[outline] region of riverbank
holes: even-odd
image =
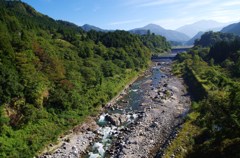
[[[134,77],[124,86],[123,90],[122,90],[114,97],[107,103],[105,108],[111,107],[112,106],[125,95],[126,95],[126,92],[131,85],[139,78],[143,76],[149,75],[150,71],[150,69],[146,69],[148,70],[144,70]],[[152,66],[153,65],[149,66],[152,67]]]
[[[145,86],[149,88],[148,92],[145,96],[144,101],[142,104],[144,107],[144,113],[143,117],[136,122],[132,124],[120,135],[118,140],[110,151],[114,155],[110,157],[130,158],[146,157],[154,157],[158,149],[165,144],[172,132],[179,124],[181,124],[185,115],[188,111],[190,103],[190,99],[183,84],[183,80],[171,75],[171,69],[169,64],[165,63],[161,66],[161,71],[165,73],[165,77],[162,78],[158,84],[157,89],[153,89],[151,85],[153,83],[146,81]]]
[[[142,70],[138,75],[136,74],[128,82],[119,93],[108,102],[105,107],[103,107],[99,110],[99,114],[96,116],[88,116],[83,123],[80,124],[76,126],[72,129],[68,131],[67,131],[65,135],[59,137],[57,143],[46,146],[44,150],[40,153],[38,155],[39,158],[50,158],[66,157],[70,156],[75,157],[81,157],[81,156],[86,154],[87,153],[87,149],[92,143],[97,136],[97,130],[99,129],[99,125],[96,122],[97,118],[106,110],[106,108],[112,107],[115,103],[125,95],[127,90],[138,78],[143,76],[149,74],[149,69],[145,70]]]
[[[181,79],[171,75],[171,64],[167,62],[163,62],[153,67],[145,72],[144,75],[148,76],[156,71],[161,71],[162,73],[161,79],[149,78],[142,83],[141,87],[144,92],[143,100],[138,111],[129,111],[122,114],[112,114],[107,118],[105,114],[97,117],[90,117],[88,121],[74,128],[70,134],[60,139],[59,145],[52,145],[50,150],[47,150],[51,153],[45,153],[42,157],[82,157],[83,155],[87,156],[89,152],[88,150],[91,150],[90,146],[98,146],[97,148],[98,152],[111,157],[148,157],[154,157],[158,149],[164,144],[175,127],[183,122],[183,116],[188,110],[190,103],[190,98],[186,94],[186,90]],[[118,96],[113,99],[108,103],[106,108],[124,108],[117,104],[117,101],[125,102],[122,98],[127,95],[129,87],[137,78],[136,78],[130,82]],[[102,137],[109,137],[111,131],[114,136],[113,145],[105,150],[100,143],[96,142]],[[103,132],[104,129],[96,123],[97,118],[100,118],[109,120],[111,124],[107,128],[109,131],[106,136]],[[128,122],[129,126],[122,126],[122,122]],[[100,155],[91,153],[91,156],[97,157]]]

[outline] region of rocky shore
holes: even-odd
[[[186,95],[186,90],[183,84],[182,80],[174,76],[169,73],[171,69],[169,65],[164,65],[161,70],[166,75],[159,83],[157,89],[151,89],[145,96],[145,101],[142,103],[145,107],[144,113],[143,117],[136,122],[130,125],[127,130],[123,132],[114,145],[110,150],[111,157],[128,158],[136,158],[140,157],[143,158],[154,157],[156,154],[156,149],[160,148],[166,141],[172,132],[175,127],[182,123],[184,115],[185,115],[189,108],[190,103],[190,99],[188,95]],[[151,88],[151,85],[148,86]]]
[[[104,122],[108,124],[102,126],[96,122],[92,117],[89,121],[79,126],[74,128],[68,136],[61,138],[58,145],[50,145],[48,151],[39,158],[65,158],[72,157],[70,158],[87,157],[117,157],[122,158],[153,157],[156,155],[156,151],[165,143],[176,126],[182,123],[184,117],[190,106],[190,99],[183,84],[183,80],[171,75],[171,64],[168,62],[163,62],[159,63],[155,63],[159,65],[150,71],[159,70],[159,66],[162,73],[161,80],[156,81],[156,79],[152,78],[147,79],[143,84],[144,90],[143,100],[139,106],[139,110],[120,113],[108,114],[102,114],[97,122]],[[116,105],[116,99],[108,104],[108,106],[122,108]],[[123,95],[127,95],[125,90],[117,99],[121,99]],[[110,140],[114,143],[105,144],[105,142]],[[94,149],[98,153],[93,153]]]
[[[42,152],[45,153],[38,157],[40,158],[77,158],[81,157],[81,155],[85,154],[88,147],[89,147],[96,137],[96,132],[99,127],[94,119],[89,117],[88,121],[74,128],[65,136],[58,139],[58,144],[53,145],[51,144]]]

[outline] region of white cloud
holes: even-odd
[[[229,7],[230,6],[234,6],[238,5],[239,6],[240,5],[240,1],[239,0],[237,1],[231,1],[225,2],[221,5],[224,6]]]
[[[233,10],[227,9],[220,9],[212,11],[211,16],[211,18],[219,21],[226,22],[235,21],[239,21],[240,19],[239,14],[240,16],[240,10],[238,9]]]
[[[149,20],[148,23],[154,23],[164,27],[164,28],[175,29],[183,25],[190,24],[202,20],[209,20],[211,19],[217,21],[226,23],[234,21],[239,21],[240,19],[239,14],[240,16],[240,10],[238,6],[240,5],[240,1],[238,0],[224,1],[226,0],[203,0],[199,1],[187,0],[132,0],[131,3],[127,3],[131,6],[134,6],[141,9],[157,9],[155,8],[151,8],[157,6],[159,9],[159,15],[158,18],[155,17],[156,20]],[[155,11],[155,15],[158,15],[157,12]]]
[[[128,6],[135,6],[140,4],[150,2],[154,0],[126,0],[124,4],[123,2],[123,5]]]
[[[213,3],[214,0],[203,0],[199,1],[192,1],[186,2],[186,5],[185,3],[183,8],[180,9],[183,10],[197,9],[196,11],[200,10],[204,10],[206,8],[201,8],[205,6],[208,7],[209,7],[209,5]]]

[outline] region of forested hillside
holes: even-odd
[[[154,51],[157,44],[148,44],[145,36],[133,35],[124,31],[118,31],[106,33],[102,33],[91,31],[86,33],[79,27],[71,23],[63,21],[57,21],[39,13],[27,4],[17,1],[8,1],[0,0],[0,128],[0,157],[32,157],[48,143],[52,141],[56,140],[57,136],[80,122],[87,116],[95,114],[100,107],[101,107],[121,90],[126,83],[127,83],[142,70],[148,66],[152,49]],[[163,38],[161,41],[164,45],[162,49],[169,50],[169,45]]]
[[[140,36],[140,39],[146,47],[147,47],[151,50],[152,54],[158,54],[168,52],[172,51],[170,50],[171,46],[170,43],[166,42],[166,38],[159,35],[155,35],[154,33],[151,34],[149,30],[147,33],[147,34]]]
[[[235,23],[227,26],[222,29],[221,32],[228,33],[232,33],[236,35],[240,36],[240,22],[236,23]]]
[[[210,47],[217,43],[218,42],[224,41],[226,42],[230,42],[234,40],[236,36],[234,36],[234,35],[230,33],[227,33],[215,32],[210,31],[205,33],[201,36],[201,38],[196,40],[194,44],[196,46],[206,47]]]
[[[230,158],[240,157],[239,150],[240,152],[240,81],[240,72],[239,74],[240,66],[240,37],[221,33],[205,33],[200,40],[196,42],[199,46],[196,46],[187,53],[178,54],[177,61],[174,68],[176,73],[183,76],[195,101],[192,106],[192,112],[190,113],[186,122],[183,126],[183,128],[178,137],[174,142],[175,146],[168,150],[168,154],[172,153],[177,147],[181,146],[181,150],[177,154],[183,157],[212,157],[221,158],[232,157]]]

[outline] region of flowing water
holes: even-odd
[[[98,129],[98,133],[100,136],[93,144],[87,156],[91,158],[104,157],[106,156],[106,152],[109,148],[113,142],[118,136],[120,132],[120,130],[127,126],[129,124],[137,120],[139,115],[139,112],[143,111],[143,106],[141,106],[144,100],[144,96],[147,92],[147,86],[149,86],[150,85],[145,83],[151,82],[151,89],[153,89],[157,88],[157,86],[162,77],[166,77],[165,76],[160,70],[160,66],[156,65],[157,66],[153,66],[150,71],[149,75],[144,76],[139,78],[127,89],[125,94],[122,97],[122,98],[117,101],[112,107],[108,109],[101,115],[97,121],[98,125],[100,125],[100,128]],[[111,117],[115,115],[120,115],[126,119],[123,118],[120,122],[120,124],[116,125],[112,120],[111,122]]]
[[[81,153],[81,157],[88,158],[93,158],[117,156],[122,154],[123,150],[130,149],[130,151],[125,154],[130,154],[137,150],[137,154],[132,157],[138,157],[138,155],[151,154],[151,152],[145,152],[154,147],[158,148],[157,143],[159,143],[158,138],[162,139],[161,143],[167,139],[166,132],[171,132],[172,123],[171,120],[178,121],[173,114],[173,110],[177,111],[181,110],[182,106],[178,110],[180,101],[179,103],[177,99],[174,105],[175,108],[169,108],[172,104],[166,106],[163,101],[166,101],[166,92],[173,91],[174,90],[174,86],[182,88],[181,83],[173,81],[168,79],[175,79],[171,77],[169,65],[171,61],[165,57],[160,60],[156,57],[154,59],[153,66],[146,72],[144,76],[140,77],[126,89],[122,92],[114,104],[109,107],[108,104],[105,108],[105,111],[96,119],[96,123],[91,121],[89,127],[93,125],[93,129],[82,129],[86,131],[80,136],[75,134],[70,143],[66,142],[65,137],[61,146],[52,154],[46,153],[45,157],[78,157],[77,153]],[[139,144],[143,146],[147,150],[139,150],[139,148],[135,149],[134,146],[139,147]],[[143,142],[136,142],[133,138],[139,138],[140,134]],[[175,91],[179,95],[175,95],[175,97],[180,98],[184,95]],[[156,139],[155,146],[150,146],[155,142],[151,139]],[[170,82],[172,87],[167,86]],[[97,122],[99,126],[95,126]],[[76,132],[81,129],[76,129]],[[180,99],[180,100],[184,102],[184,100]],[[149,143],[148,140],[152,140]]]
[[[100,127],[98,130],[99,137],[95,141],[89,150],[89,154],[85,156],[91,158],[104,157],[109,156],[107,151],[109,150],[111,145],[112,145],[119,135],[121,130],[138,119],[140,113],[144,110],[142,104],[148,102],[144,96],[148,93],[149,89],[149,85],[151,86],[151,90],[154,90],[158,88],[159,82],[162,78],[167,76],[160,71],[160,65],[158,65],[158,62],[171,62],[172,55],[170,59],[166,58],[162,59],[154,59],[155,65],[151,67],[150,72],[146,75],[138,78],[125,92],[119,100],[102,114],[97,121],[97,122]],[[118,120],[114,120],[114,116],[118,115]],[[171,51],[175,55],[180,52]]]

